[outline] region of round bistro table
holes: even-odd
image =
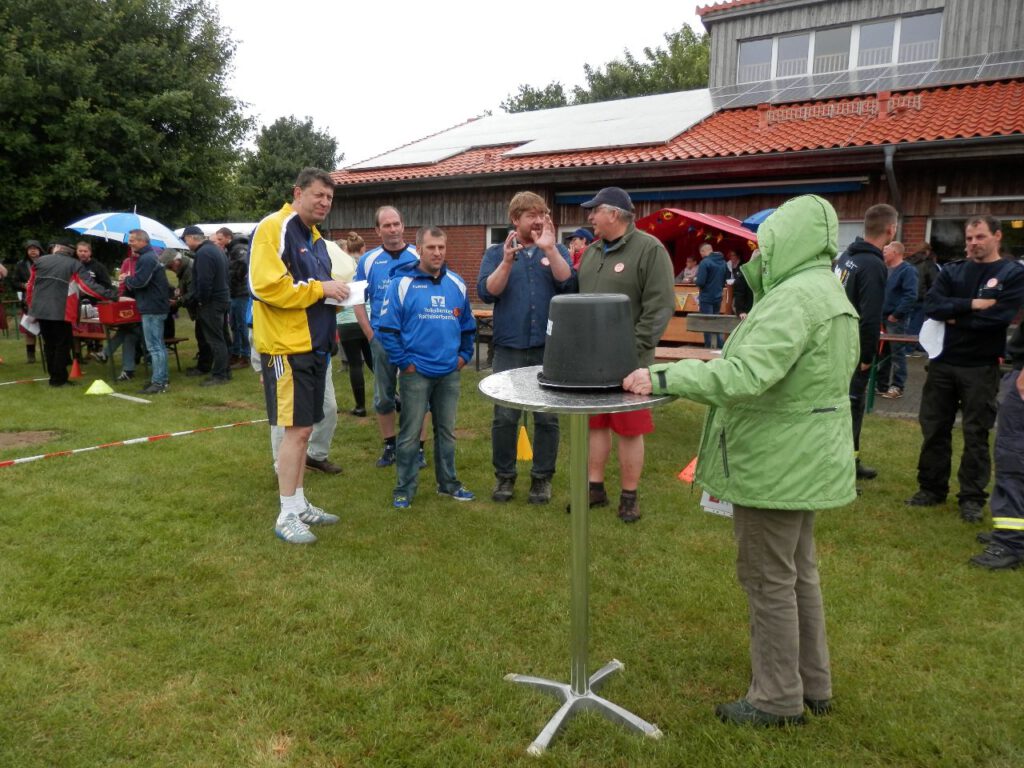
[[[562,704],[527,750],[531,755],[541,755],[564,724],[578,711],[598,711],[606,717],[650,738],[658,739],[663,734],[657,727],[610,701],[597,695],[596,691],[610,675],[625,666],[615,658],[588,677],[587,671],[588,643],[589,574],[588,531],[589,518],[588,467],[588,419],[590,415],[640,410],[666,404],[676,398],[665,395],[637,395],[619,390],[607,391],[579,391],[541,387],[537,377],[543,366],[531,366],[493,374],[480,381],[479,388],[484,396],[499,405],[526,411],[564,414],[568,417],[570,442],[571,574],[570,682],[566,683],[528,675],[510,674],[504,679],[533,687],[558,698]]]

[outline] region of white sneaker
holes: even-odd
[[[895,386],[890,386],[888,390],[884,393],[881,396],[887,399],[897,399],[903,397],[903,391],[899,388]]]
[[[298,514],[299,521],[307,525],[331,525],[339,522],[340,518],[337,516],[326,512],[321,508],[314,506],[307,499],[305,509]]]
[[[288,543],[297,544],[309,544],[317,542],[316,536],[310,532],[309,528],[296,514],[287,514],[283,522],[279,522],[275,527],[275,533],[279,538]]]

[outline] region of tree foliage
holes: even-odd
[[[277,119],[272,125],[262,127],[255,142],[256,150],[247,153],[239,173],[239,183],[243,218],[256,220],[281,207],[284,201],[291,199],[291,190],[297,174],[302,168],[310,166],[333,171],[345,156],[338,153],[338,142],[330,134],[315,129],[311,116],[301,120],[291,116]]]
[[[510,96],[500,104],[500,108],[506,112],[511,113],[525,112],[564,106],[570,104],[562,83],[553,81],[542,88],[535,88],[526,84],[519,85],[519,93]]]
[[[519,86],[519,93],[508,97],[500,106],[507,112],[520,112],[566,105],[596,102],[706,87],[708,82],[710,39],[706,33],[699,34],[686,24],[679,31],[664,34],[666,47],[644,48],[642,57],[638,58],[626,49],[621,59],[615,59],[597,68],[584,64],[585,86],[574,86],[571,99],[567,98],[562,85],[556,82],[540,89],[525,84]]]
[[[3,0],[0,4],[0,187],[7,192],[0,222],[0,241],[5,245],[27,236],[48,237],[76,218],[102,210],[134,209],[172,225],[218,215],[228,204],[230,173],[250,124],[225,87],[235,49],[209,0]]]

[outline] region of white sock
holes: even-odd
[[[280,509],[277,521],[278,525],[284,523],[286,519],[289,515],[297,515],[302,508],[298,503],[295,495],[291,496],[280,496]]]
[[[297,502],[297,511],[300,511],[305,508],[307,501],[304,495],[304,491],[302,487],[297,487],[295,493],[294,497]]]

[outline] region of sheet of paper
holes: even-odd
[[[367,281],[354,281],[347,284],[350,292],[348,298],[343,301],[338,301],[328,297],[324,300],[326,304],[340,306],[357,306],[365,303],[365,293],[367,285]]]

